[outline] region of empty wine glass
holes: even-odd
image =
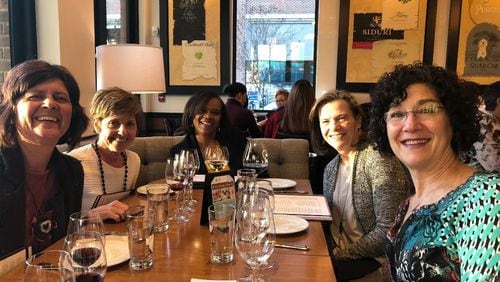
[[[247,277],[243,277],[240,281],[267,281],[266,278],[258,275],[258,267],[263,263],[268,260],[273,252],[276,239],[274,225],[273,215],[269,198],[264,193],[249,193],[243,197],[238,208],[237,213],[235,232],[235,245],[238,252],[246,264],[251,268],[252,272],[251,276]]]
[[[246,145],[243,156],[243,167],[251,169],[255,169],[258,175],[262,174],[263,172],[267,170],[268,166],[268,152],[266,148],[262,143],[255,140],[249,139]]]
[[[227,147],[218,145],[213,145],[206,148],[204,156],[205,164],[209,173],[219,172],[227,169],[229,161],[229,153]]]
[[[72,260],[72,265],[75,273],[76,281],[103,281],[106,273],[107,264],[103,240],[100,233],[91,231],[82,231],[82,232],[70,234],[65,237],[63,249],[69,253]]]
[[[184,182],[185,176],[179,169],[179,155],[177,155],[173,158],[169,158],[166,160],[165,175],[166,183],[170,190],[175,192],[176,203],[177,207],[173,212],[174,212],[173,216],[169,217],[169,220],[174,222],[181,223],[189,222],[189,218],[184,214],[182,207],[183,190],[185,186]]]
[[[194,212],[194,209],[191,209],[198,203],[193,197],[193,179],[200,166],[200,162],[198,152],[196,149],[185,149],[181,151],[180,156],[180,160],[181,166],[186,172],[187,185],[185,189],[186,193],[186,196],[184,201],[185,203],[186,210],[190,212]]]
[[[63,250],[47,250],[33,255],[26,260],[26,266],[24,274],[24,281],[29,282],[58,282],[62,281],[67,282],[75,282],[75,274],[72,265],[72,260],[70,254]]]
[[[94,231],[99,233],[104,237],[104,227],[102,218],[99,213],[95,211],[90,210],[88,211],[84,211],[78,212],[71,214],[69,220],[67,230],[67,234],[71,234],[76,233],[88,231]]]

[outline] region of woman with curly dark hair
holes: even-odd
[[[395,70],[382,76],[371,93],[372,105],[372,115],[370,123],[370,135],[375,142],[378,150],[387,155],[395,155],[409,169],[416,192],[401,204],[394,224],[387,234],[386,252],[390,260],[392,276],[395,281],[498,281],[500,270],[500,261],[497,256],[500,250],[498,227],[500,215],[500,178],[498,174],[480,172],[462,162],[459,155],[469,149],[479,134],[476,88],[473,84],[459,79],[457,75],[439,67],[416,63],[409,65],[397,65]]]

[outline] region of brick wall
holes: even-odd
[[[8,3],[8,0],[0,0],[0,85],[3,84],[4,78],[7,72],[11,68],[10,57],[10,49],[9,26]]]

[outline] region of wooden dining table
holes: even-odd
[[[214,264],[209,261],[210,251],[210,235],[208,226],[200,225],[200,215],[203,190],[194,189],[193,197],[200,203],[196,206],[194,213],[190,213],[190,221],[186,223],[170,223],[168,231],[161,233],[155,233],[153,254],[154,264],[152,268],[144,271],[135,271],[129,270],[128,261],[108,268],[104,281],[189,281],[193,278],[215,280],[236,280],[251,273],[235,249],[233,262],[226,264]],[[277,236],[277,242],[287,244],[305,244],[310,247],[309,251],[275,248],[271,257],[276,263],[274,268],[259,272],[273,281],[336,281],[321,224],[319,221],[309,221],[309,226],[306,230],[299,233]],[[23,281],[24,266],[20,265],[0,278],[0,281]],[[138,194],[124,200],[129,206],[138,205],[147,205],[146,197]],[[110,232],[126,232],[125,222],[105,224],[105,231]],[[311,193],[311,189],[308,179],[298,179],[294,190],[305,190]],[[61,240],[50,247],[55,249],[61,248],[62,244]],[[174,201],[169,201],[169,213],[175,206]]]

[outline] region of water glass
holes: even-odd
[[[237,171],[236,184],[236,189],[239,191],[247,190],[249,189],[253,189],[254,187],[257,175],[255,169],[238,169]]]
[[[154,186],[147,189],[147,194],[148,210],[153,214],[154,220],[154,232],[163,232],[167,231],[169,227],[168,222],[168,207],[169,193],[169,189],[166,185],[164,186]]]
[[[26,266],[24,276],[24,281],[29,282],[51,282],[62,281],[66,282],[75,281],[75,275],[73,270],[71,257],[68,252],[61,250],[47,250],[33,255],[26,260]]]
[[[154,215],[146,211],[143,206],[141,212],[141,206],[136,206],[133,211],[127,213],[126,217],[127,219],[128,236],[130,259],[129,264],[129,268],[136,271],[150,269],[153,265],[154,223]]]
[[[233,238],[235,223],[235,218],[236,210],[234,206],[229,204],[210,205],[208,209],[209,221],[209,225],[211,244],[211,250],[210,261],[213,263],[228,263],[233,261]]]

